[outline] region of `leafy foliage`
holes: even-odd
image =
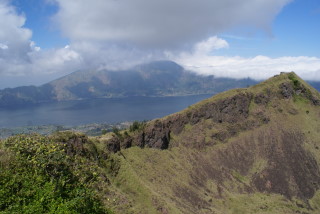
[[[293,73],[290,73],[288,76],[289,79],[293,82],[294,88],[299,88],[301,83],[300,82],[297,78]]]
[[[78,155],[67,155],[66,150],[68,145],[54,140],[54,138],[46,137],[39,135],[19,135],[8,139],[1,142],[0,147],[1,158],[0,159],[0,213],[109,213],[109,211],[104,209],[101,203],[90,186],[96,178],[96,173],[92,170],[88,170],[86,158]]]
[[[134,121],[132,125],[129,127],[129,131],[131,132],[135,132],[134,131],[143,129],[145,127],[146,123],[145,121],[141,122],[137,121]]]

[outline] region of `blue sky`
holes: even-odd
[[[320,52],[318,51],[320,47],[319,39],[320,33],[320,2],[317,0],[297,0],[286,6],[282,12],[277,16],[273,25],[273,29],[275,38],[274,44],[269,48],[272,55],[273,54],[283,55],[300,56],[320,56]]]
[[[207,0],[190,2],[182,5],[183,0],[165,0],[157,2],[153,2],[146,0],[122,0],[116,1],[94,0],[0,0],[0,26],[3,32],[0,36],[0,88],[32,84],[39,85],[51,80],[80,69],[117,69],[126,68],[138,63],[160,59],[174,60],[186,68],[199,73],[238,78],[245,78],[264,79],[282,71],[295,71],[305,79],[320,80],[320,0],[267,0],[263,1],[247,0],[229,0],[224,2],[217,0]]]
[[[251,57],[258,55],[264,55],[272,57],[291,56],[313,56],[320,57],[320,1],[316,0],[295,0],[284,7],[280,13],[275,17],[271,27],[270,32],[255,29],[251,30],[242,29],[238,29],[228,32],[222,33],[221,36],[229,42],[231,48],[227,50],[223,50],[220,54],[231,55],[237,55]],[[233,35],[236,38],[232,38]],[[240,37],[237,40],[236,37]]]
[[[24,27],[31,29],[33,33],[32,37],[32,41],[36,42],[37,45],[44,49],[47,49],[59,47],[63,47],[69,43],[68,38],[63,37],[57,28],[52,21],[52,17],[58,12],[58,7],[56,4],[45,2],[45,0],[15,0],[11,2],[17,9],[18,13],[26,15],[26,21]]]

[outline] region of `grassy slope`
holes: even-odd
[[[270,141],[279,142],[283,139],[284,131],[292,134],[299,133],[303,135],[303,147],[314,156],[319,166],[320,161],[319,124],[320,110],[318,106],[312,105],[308,99],[302,96],[296,96],[291,99],[284,100],[278,93],[279,85],[284,82],[291,82],[287,74],[284,74],[247,89],[239,89],[225,92],[193,106],[177,114],[185,114],[207,103],[215,102],[240,93],[252,93],[256,95],[271,90],[272,100],[266,105],[259,105],[252,101],[250,105],[250,118],[261,112],[271,121],[251,130],[241,130],[234,136],[228,137],[226,141],[211,143],[210,134],[227,128],[231,124],[213,124],[209,119],[193,126],[188,123],[180,134],[171,136],[171,147],[168,151],[149,148],[142,149],[137,147],[124,150],[119,154],[114,155],[121,165],[119,172],[113,179],[115,194],[119,197],[126,198],[125,203],[115,204],[115,210],[121,210],[121,213],[241,213],[319,213],[320,192],[318,191],[312,199],[306,200],[296,197],[289,198],[271,191],[259,191],[253,184],[256,175],[262,176],[264,172],[272,163],[265,154],[268,150],[267,146]],[[290,185],[289,191],[293,194],[298,194],[296,181],[288,175],[287,181]],[[204,137],[208,143],[205,147],[197,148],[197,141],[198,137]],[[276,153],[282,154],[286,148],[279,148],[285,146],[276,143]],[[177,115],[172,115],[161,120],[165,121]],[[311,88],[312,95],[319,96]],[[306,84],[300,79],[301,84]],[[110,202],[108,206],[114,206]]]

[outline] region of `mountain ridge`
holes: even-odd
[[[134,207],[126,212],[137,210],[141,213],[317,213],[320,208],[315,202],[320,200],[320,172],[319,168],[320,158],[318,129],[320,110],[320,97],[319,93],[293,73],[284,73],[259,84],[246,89],[236,89],[219,94],[192,106],[178,113],[170,115],[164,118],[154,120],[144,125],[132,132],[127,131],[113,135],[106,143],[109,150],[115,152],[120,167],[118,173],[114,178],[117,182],[121,181],[115,194],[119,194],[132,202],[126,205]],[[122,205],[117,204],[116,210],[121,210]],[[245,201],[252,201],[251,205]]]
[[[213,76],[202,76],[186,70],[179,65],[171,61],[157,61],[149,63],[138,65],[130,69],[119,71],[105,70],[77,71],[38,87],[32,86],[27,86],[10,89],[5,89],[0,91],[0,107],[6,107],[38,103],[71,100],[102,98],[140,96],[174,96],[204,94],[212,94],[236,87],[245,87],[245,86],[254,84],[257,82],[250,79],[243,79],[239,80],[226,78],[216,78]]]

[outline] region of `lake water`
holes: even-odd
[[[187,107],[204,99],[211,97],[213,95],[195,95],[191,96],[167,97],[138,97],[122,98],[100,99],[75,101],[71,101],[52,103],[45,103],[32,106],[28,106],[23,108],[9,109],[0,109],[0,128],[8,128],[24,126],[53,125],[75,126],[84,124],[97,123],[106,123],[111,124],[129,121],[136,121],[149,120],[162,117],[182,110]]]

